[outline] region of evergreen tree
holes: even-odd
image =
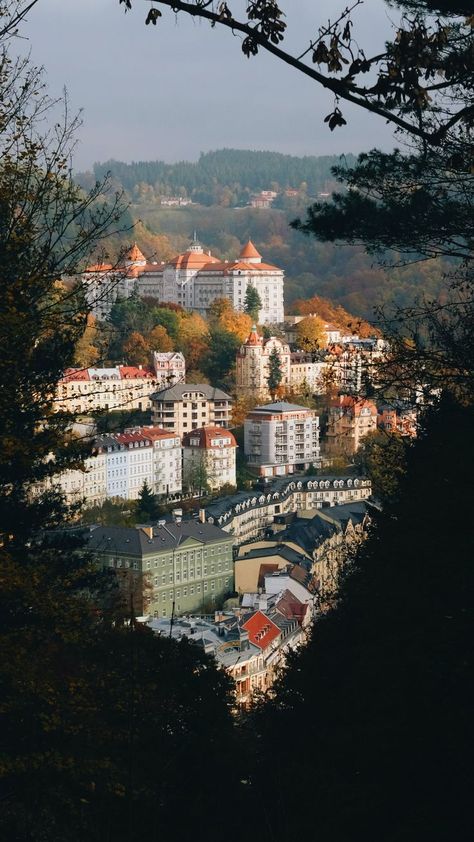
[[[273,347],[269,357],[267,383],[269,392],[274,400],[277,391],[282,381],[283,377],[282,364],[280,356],[276,347]]]
[[[137,518],[148,520],[153,520],[157,518],[161,512],[161,508],[158,503],[156,496],[149,487],[147,481],[145,480],[139,494],[137,502]]]
[[[261,298],[257,290],[253,285],[249,284],[247,287],[244,302],[244,312],[251,316],[254,322],[258,324],[259,314],[262,307],[262,303]]]

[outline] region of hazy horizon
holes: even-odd
[[[90,169],[94,162],[112,159],[126,161],[162,160],[168,163],[198,160],[200,153],[225,148],[271,151],[300,156],[314,156],[361,152],[376,145],[386,149],[394,146],[393,131],[380,119],[344,102],[342,106],[348,125],[331,133],[322,120],[334,107],[334,97],[306,77],[262,51],[258,56],[247,60],[241,52],[239,40],[229,32],[213,30],[207,24],[164,10],[157,27],[144,25],[146,6],[137,0],[131,13],[125,15],[117,0],[79,0],[65,4],[63,0],[41,0],[29,14],[22,33],[33,62],[45,66],[47,85],[54,96],[67,86],[72,111],[83,109],[84,124],[80,132],[74,160],[75,170]],[[334,3],[324,0],[315,13],[313,0],[298,0],[298,12],[288,12],[287,47],[304,48],[317,23],[322,23],[334,9]],[[368,0],[355,17],[359,37],[369,51],[379,45],[390,26],[387,7],[382,0]]]

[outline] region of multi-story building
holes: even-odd
[[[192,490],[201,489],[206,486],[213,492],[225,485],[236,486],[236,454],[237,444],[235,438],[231,432],[220,427],[210,426],[196,429],[185,434],[183,438],[183,486]]]
[[[249,413],[244,423],[244,450],[249,466],[256,468],[261,476],[279,476],[306,469],[312,466],[318,466],[320,459],[319,436],[319,418],[313,410],[283,401],[257,407]]]
[[[131,248],[117,267],[113,267],[109,264],[90,266],[83,275],[87,299],[94,315],[100,319],[106,318],[118,297],[127,298],[136,290],[140,296],[153,296],[161,301],[172,302],[205,315],[216,298],[227,297],[236,309],[243,310],[247,286],[253,286],[259,293],[262,303],[258,321],[264,323],[275,323],[284,320],[283,293],[284,274],[281,269],[265,262],[250,240],[242,249],[238,258],[231,261],[223,261],[204,250],[195,236],[188,249],[166,263],[149,263],[136,245]]]
[[[152,359],[152,363],[158,387],[170,386],[176,383],[185,382],[186,368],[185,358],[182,353],[173,351],[174,352],[153,352]]]
[[[203,611],[216,600],[221,600],[225,594],[233,591],[233,537],[214,525],[191,521],[166,522],[162,519],[157,526],[125,527],[92,527],[89,534],[88,549],[97,556],[103,566],[119,571],[130,571],[142,584],[144,595],[142,610],[155,617],[171,617],[173,611],[177,615]]]
[[[325,361],[315,360],[311,354],[303,351],[290,351],[289,345],[283,340],[277,337],[271,337],[266,339],[257,332],[256,326],[253,326],[251,333],[245,343],[240,347],[236,357],[236,390],[241,394],[249,396],[253,395],[264,399],[270,396],[268,385],[270,354],[275,351],[278,353],[282,377],[280,386],[283,391],[296,390],[303,387],[307,387],[314,393],[321,393],[325,391],[324,380],[324,374],[327,367]]]
[[[357,451],[364,437],[377,430],[377,407],[372,401],[358,398],[352,395],[341,395],[332,401],[329,408],[325,442],[325,447],[329,455],[337,454],[352,455]]]
[[[145,410],[151,407],[150,396],[157,389],[157,382],[154,370],[145,366],[118,366],[107,368],[67,369],[57,387],[55,406],[59,410],[84,415],[97,411],[130,410],[134,409]]]
[[[59,488],[65,494],[68,504],[84,500],[87,505],[99,504],[108,498],[137,499],[145,481],[152,492],[158,496],[172,497],[181,493],[182,487],[182,451],[180,438],[173,433],[156,427],[142,427],[116,434],[97,437],[94,443],[94,454],[84,460],[84,470],[67,470],[53,478],[52,485]]]
[[[402,436],[416,437],[417,433],[418,413],[416,407],[396,402],[392,404],[384,404],[378,408],[378,428],[390,433],[395,433]]]
[[[261,490],[241,491],[212,503],[200,510],[199,516],[202,522],[214,523],[233,535],[238,544],[266,536],[269,526],[273,529],[275,520],[293,512],[316,510],[331,506],[369,499],[372,493],[371,479],[365,477],[323,475],[319,476],[283,477],[274,480]]]
[[[96,411],[130,410],[134,409],[146,410],[151,407],[150,395],[158,389],[171,385],[176,382],[184,382],[186,370],[184,355],[179,352],[153,352],[153,366],[120,366],[105,368],[68,368],[57,385],[55,404],[57,410],[71,412],[77,414],[86,414]]]
[[[208,384],[185,384],[181,383],[154,393],[151,397],[153,423],[167,430],[172,431],[181,437],[186,433],[204,426],[229,427],[232,419],[232,398],[223,391]]]

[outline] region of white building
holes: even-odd
[[[154,351],[152,357],[152,363],[158,386],[166,387],[177,383],[185,381],[186,369],[185,358],[181,352],[158,352]]]
[[[257,468],[260,475],[268,477],[285,475],[304,470],[312,466],[318,466],[320,461],[319,432],[319,419],[313,410],[283,401],[257,407],[248,414],[244,424],[244,451],[249,465]]]
[[[169,388],[161,390],[151,396],[154,424],[172,432],[181,437],[186,433],[204,426],[230,427],[232,415],[232,398],[223,391],[208,384],[185,384],[179,383]]]
[[[258,321],[264,323],[276,323],[284,320],[283,291],[284,274],[281,269],[263,261],[260,254],[249,240],[235,260],[223,261],[205,251],[195,236],[188,249],[166,263],[149,263],[135,243],[117,267],[107,264],[90,266],[83,275],[86,297],[92,312],[99,319],[106,318],[117,298],[127,298],[136,290],[141,297],[152,296],[164,302],[172,302],[205,315],[216,298],[227,297],[238,311],[243,309],[247,287],[252,285],[259,293],[262,303]]]
[[[237,444],[235,438],[231,432],[220,427],[209,426],[197,429],[185,434],[183,438],[183,478],[185,487],[193,488],[200,477],[205,478],[210,489],[214,491],[225,485],[236,485],[236,454]]]
[[[269,362],[272,351],[276,351],[279,357],[282,376],[280,386],[285,390],[306,387],[314,393],[321,393],[325,391],[324,377],[328,367],[325,362],[314,360],[311,354],[303,351],[291,352],[288,344],[283,340],[277,337],[271,337],[266,339],[257,332],[256,325],[252,330],[246,341],[239,349],[236,356],[236,388],[239,393],[245,395],[254,395],[264,399],[270,396],[268,386]]]

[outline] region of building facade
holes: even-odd
[[[271,352],[277,351],[280,361],[280,368],[282,375],[280,387],[281,391],[296,390],[307,387],[312,393],[323,393],[325,389],[324,375],[328,365],[323,361],[315,360],[310,353],[302,351],[291,351],[289,346],[283,339],[276,337],[265,338],[259,335],[255,325],[247,340],[239,349],[236,356],[236,389],[239,394],[250,396],[254,395],[261,399],[266,399],[271,396],[268,387],[269,363]]]
[[[236,486],[236,457],[237,443],[234,436],[231,432],[220,427],[202,427],[185,434],[183,438],[183,487],[192,490],[202,490],[204,486],[215,492],[225,485]]]
[[[364,437],[377,430],[377,408],[374,402],[349,395],[342,395],[333,400],[329,408],[325,444],[328,455],[338,454],[351,455],[357,451]]]
[[[130,571],[130,575],[135,576],[143,591],[142,611],[154,617],[170,618],[173,611],[177,615],[203,611],[226,594],[233,591],[233,537],[218,527],[193,521],[167,522],[163,520],[157,526],[129,527],[92,527],[89,534],[88,547],[103,566],[121,572]]]
[[[229,427],[232,419],[232,398],[223,391],[208,384],[178,384],[155,393],[151,397],[153,423],[182,437],[186,433],[204,426]]]
[[[275,520],[289,513],[322,509],[326,507],[367,500],[371,497],[372,491],[371,480],[367,477],[341,476],[324,475],[318,476],[284,477],[272,481],[265,490],[241,491],[212,503],[200,510],[200,520],[215,524],[233,535],[238,544],[266,536],[269,528],[274,526]]]
[[[249,413],[244,423],[244,445],[245,455],[249,465],[256,469],[261,476],[279,476],[305,470],[312,466],[318,466],[320,459],[319,434],[319,418],[313,410],[283,401],[257,407]]]
[[[206,316],[215,298],[228,298],[237,310],[243,310],[247,288],[252,285],[259,293],[262,303],[258,321],[262,323],[274,323],[283,321],[284,315],[283,293],[284,273],[277,267],[265,262],[251,241],[244,246],[236,260],[223,261],[204,250],[195,236],[188,249],[166,263],[149,263],[135,243],[116,267],[104,264],[89,267],[83,275],[86,297],[92,312],[99,319],[106,318],[117,298],[127,298],[136,290],[141,297],[152,296],[162,301],[175,303]]]

